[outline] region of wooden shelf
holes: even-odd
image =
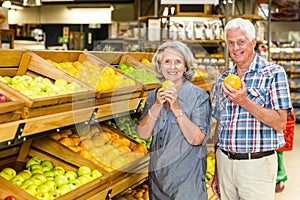
[[[258,15],[231,15],[230,18],[238,18],[249,19],[252,20],[250,19],[255,20],[267,20],[267,18],[262,17]]]
[[[2,40],[3,36],[9,36],[10,38],[9,42],[11,50],[12,49],[14,48],[14,30],[12,29],[0,29],[0,50],[2,47],[1,48],[2,44]]]
[[[140,19],[138,20],[145,21],[148,19],[166,18],[181,17],[193,17],[210,18],[223,18],[226,16],[222,15],[211,15],[200,13],[198,14],[188,14],[172,15],[164,16],[162,15],[157,17],[153,15],[146,16],[142,16],[138,18]]]
[[[102,118],[104,119],[110,117],[116,114],[120,114],[125,112],[136,111],[141,106],[144,101],[146,97],[137,98],[123,101],[116,102],[95,106],[80,109],[64,112],[41,116],[25,119],[23,119],[11,122],[0,124],[0,133],[7,133],[5,134],[1,134],[0,141],[1,146],[8,146],[12,144],[27,140],[29,138],[38,137],[47,131],[51,131],[74,125],[78,123],[93,123],[93,120],[98,120]]]

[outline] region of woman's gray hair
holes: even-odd
[[[177,41],[169,41],[171,42],[166,42],[161,45],[157,50],[152,60],[152,63],[157,73],[157,77],[162,83],[165,79],[162,73],[161,66],[162,55],[165,50],[171,48],[175,49],[180,52],[183,56],[184,60],[184,64],[186,69],[183,75],[185,79],[190,80],[194,78],[196,70],[197,63],[194,57],[192,52],[189,48],[188,46],[181,42]]]
[[[224,32],[224,36],[226,43],[227,41],[227,31],[233,29],[237,29],[237,28],[242,30],[245,31],[246,35],[249,40],[250,41],[254,41],[252,40],[256,38],[256,32],[255,28],[253,24],[250,20],[240,18],[236,18],[231,20],[225,25]]]

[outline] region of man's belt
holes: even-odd
[[[221,150],[224,154],[228,156],[229,159],[238,160],[245,160],[256,159],[263,158],[263,157],[271,155],[275,153],[275,150],[261,152],[251,153],[241,153],[229,152],[222,149]]]

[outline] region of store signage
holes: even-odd
[[[219,0],[183,0],[185,1],[181,0],[161,0],[161,4],[219,4]]]

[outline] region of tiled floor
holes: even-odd
[[[299,191],[300,177],[300,124],[296,124],[294,132],[294,142],[292,151],[287,151],[283,152],[283,157],[284,165],[288,178],[288,180],[284,182],[284,186],[285,186],[282,192],[276,194],[275,200],[295,200],[299,199],[300,189]]]

